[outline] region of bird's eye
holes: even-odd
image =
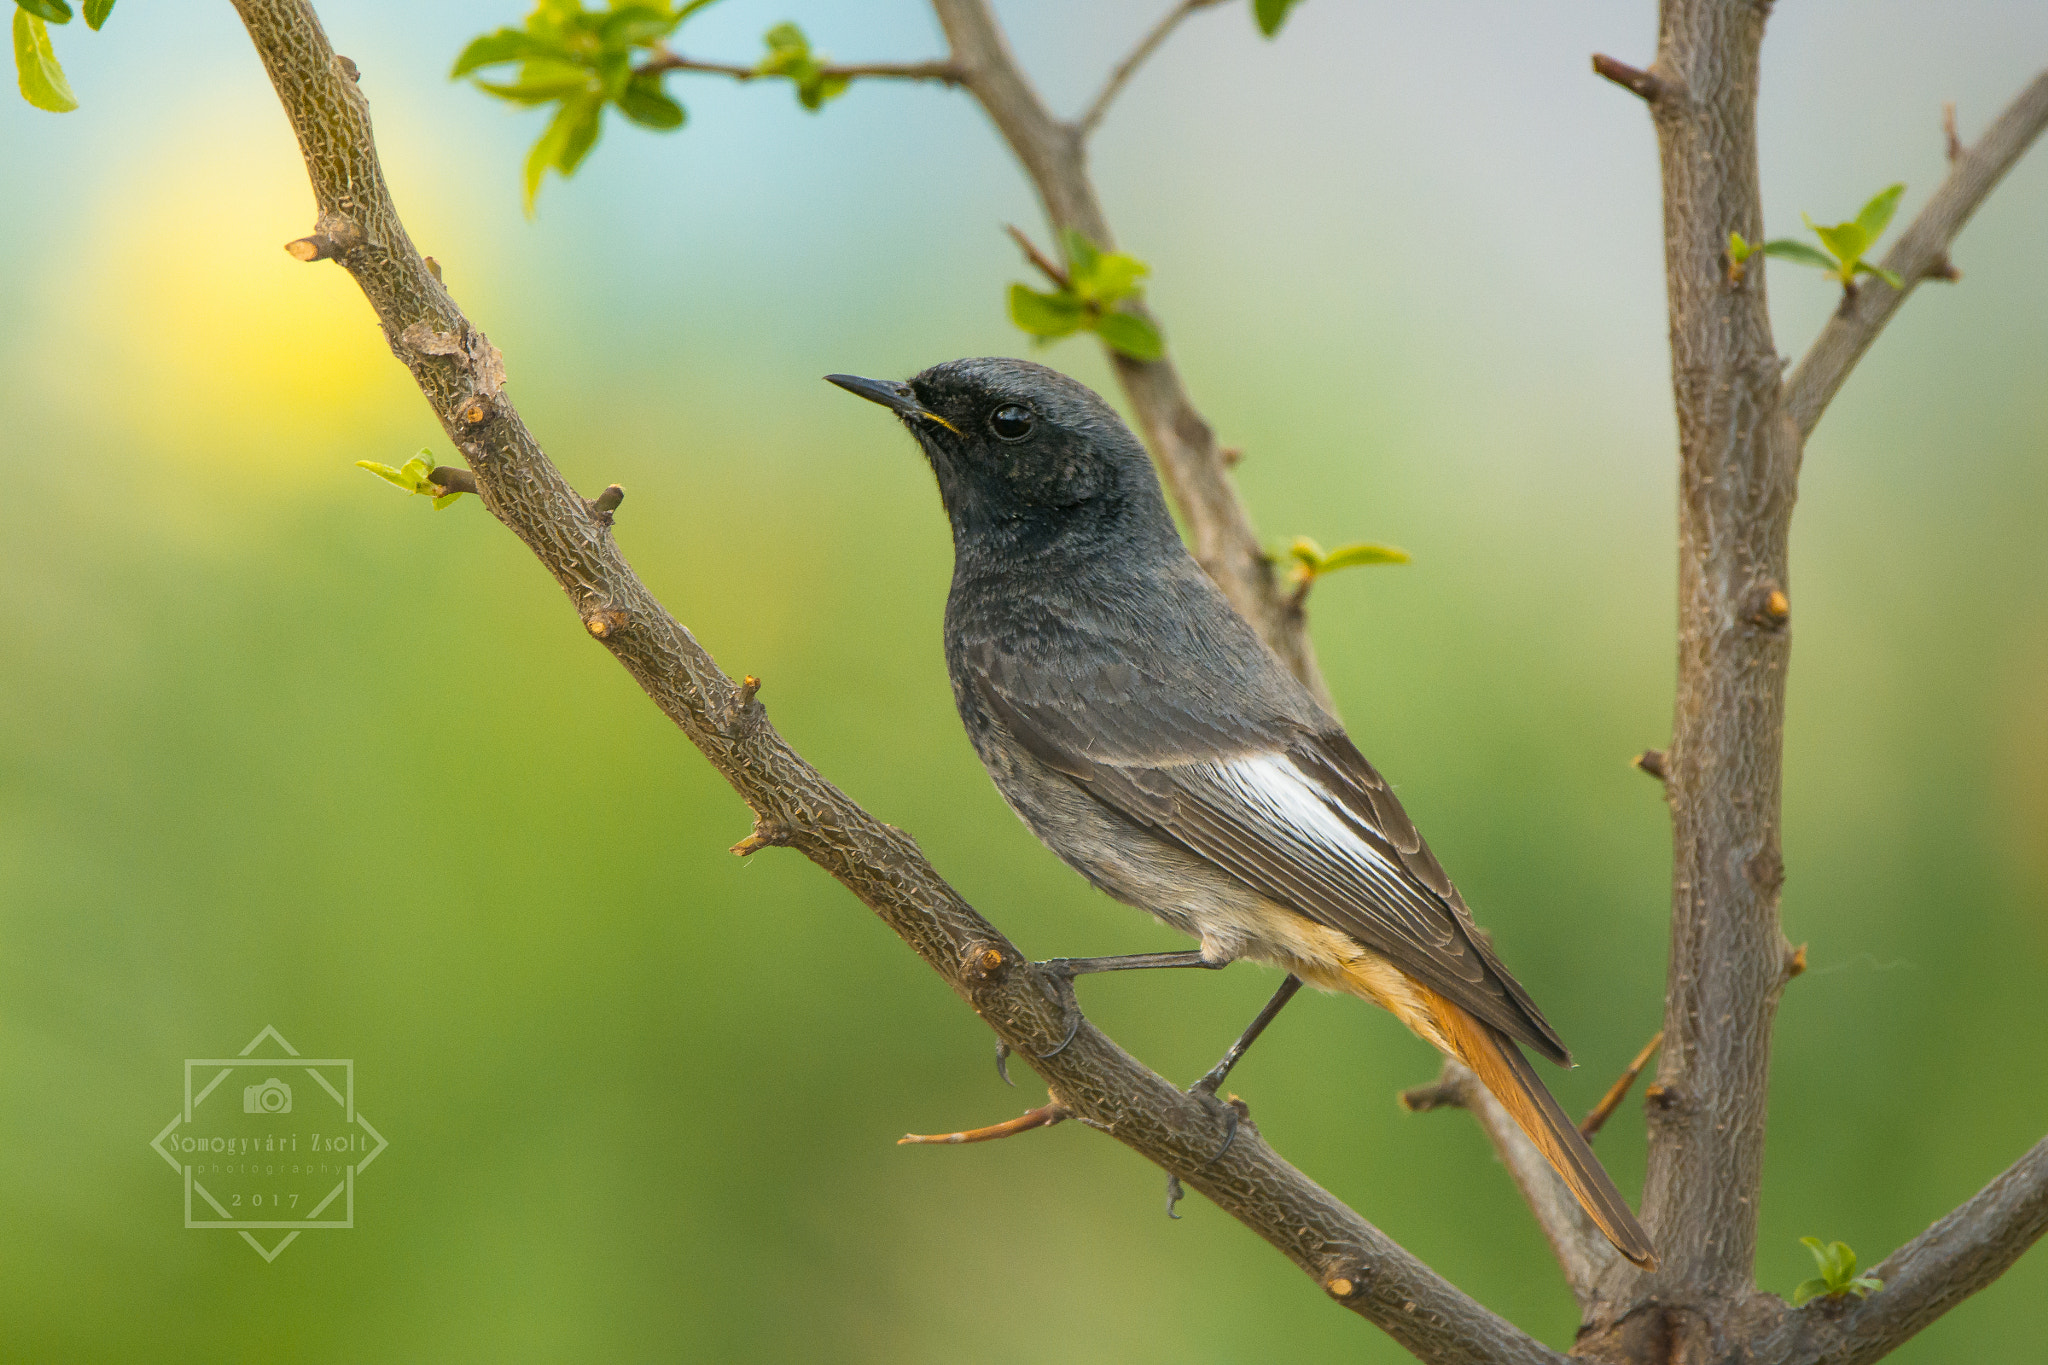
[[[1007,404],[1000,407],[990,416],[990,428],[998,438],[1007,441],[1018,441],[1029,435],[1035,423],[1034,415],[1028,408],[1017,404]]]

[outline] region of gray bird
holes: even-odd
[[[1425,1040],[1470,1067],[1520,1125],[1621,1253],[1641,1266],[1655,1266],[1652,1244],[1601,1166],[1517,1046],[1570,1065],[1564,1043],[1504,966],[1384,780],[1220,592],[1181,544],[1147,452],[1108,405],[1087,387],[1036,363],[992,357],[949,362],[900,383],[833,374],[829,381],[896,412],[927,455],[952,527],[956,563],[945,615],[945,651],[957,706],[976,751],[1011,808],[1052,851],[1103,891],[1200,940],[1200,950],[1055,961],[1065,974],[1153,967],[1219,967],[1246,957],[1289,974],[1273,1001],[1197,1088],[1211,1092],[1302,982],[1379,1003]]]

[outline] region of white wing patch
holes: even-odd
[[[1339,800],[1283,754],[1267,754],[1210,765],[1224,787],[1294,835],[1362,879],[1373,892],[1376,909],[1399,917],[1420,940],[1447,947],[1456,935],[1449,925],[1449,911],[1431,894],[1416,886],[1410,874],[1364,838]]]

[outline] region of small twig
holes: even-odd
[[[478,493],[478,486],[473,472],[464,468],[437,465],[428,475],[429,480],[445,492],[460,492],[474,495]]]
[[[589,502],[591,513],[604,525],[608,527],[612,525],[615,512],[622,502],[625,490],[620,485],[614,484],[608,486],[594,499]]]
[[[1594,54],[1591,60],[1593,71],[1598,75],[1630,91],[1646,101],[1654,102],[1666,93],[1666,87],[1660,79],[1646,70],[1636,68],[1604,54]]]
[[[787,846],[791,841],[791,832],[783,826],[758,818],[751,833],[729,849],[732,854],[744,858],[765,848]]]
[[[289,255],[302,262],[308,263],[335,258],[340,250],[338,244],[325,235],[316,234],[287,243],[284,248]]]
[[[1136,71],[1162,44],[1183,19],[1198,11],[1219,4],[1223,0],[1181,0],[1149,30],[1134,49],[1113,70],[1102,89],[1073,126],[1081,139],[1089,136],[1100,123],[1111,104]]]
[[[1005,224],[1005,230],[1020,247],[1028,261],[1061,290],[1072,290],[1071,278],[1066,269],[1042,252],[1021,229],[1011,224]]]
[[[1910,292],[1947,253],[1969,218],[2004,176],[2048,126],[2048,71],[2037,75],[1997,116],[1976,143],[1953,158],[1948,176],[1880,263],[1901,278],[1903,289],[1867,288],[1839,309],[1784,381],[1783,410],[1791,416],[1802,439],[1810,435],[1828,404],[1860,358]]]
[[[1667,751],[1655,749],[1646,749],[1634,757],[1631,761],[1632,766],[1661,782],[1668,781],[1669,775]]]
[[[1623,1073],[1579,1125],[1581,1136],[1590,1142],[1623,1100],[1663,1040],[1664,1032],[1660,1029],[1636,1056]]]
[[[1057,1101],[1049,1101],[1046,1105],[1030,1110],[1016,1118],[984,1127],[945,1134],[907,1134],[898,1140],[897,1145],[949,1145],[981,1142],[1005,1138],[1038,1128],[1053,1126],[1071,1117],[1071,1111]]]
[[[888,63],[825,65],[819,69],[824,77],[851,80],[867,78],[933,81],[953,86],[964,83],[964,73],[958,65],[945,61],[926,61],[911,63]],[[744,82],[772,75],[749,65],[687,58],[664,47],[656,49],[656,57],[634,68],[635,74],[658,74],[670,71],[684,71],[722,75]]]

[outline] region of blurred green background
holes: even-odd
[[[139,4],[55,34],[83,110],[0,108],[0,1256],[0,1356],[10,1361],[1215,1361],[1406,1358],[1199,1198],[1169,1223],[1155,1170],[1075,1124],[987,1148],[897,1149],[893,1138],[1006,1118],[1041,1097],[996,1083],[987,1031],[848,894],[792,853],[730,858],[746,810],[592,642],[528,554],[470,499],[438,514],[351,467],[447,446],[346,276],[278,250],[311,226],[310,196],[285,124],[227,4]],[[1659,1023],[1668,865],[1666,812],[1628,756],[1668,738],[1673,618],[1673,464],[1654,146],[1641,107],[1585,70],[1590,50],[1649,56],[1649,3],[1309,4],[1269,46],[1239,4],[1193,20],[1128,92],[1098,140],[1095,170],[1124,245],[1154,263],[1153,298],[1198,402],[1245,458],[1240,479],[1266,536],[1391,540],[1416,562],[1332,579],[1314,597],[1317,642],[1341,709],[1585,1065],[1552,1081],[1579,1112]],[[387,169],[415,237],[505,355],[524,415],[579,487],[627,486],[618,539],[647,580],[821,769],[894,824],[1034,957],[1174,946],[1166,932],[1095,894],[1028,838],[986,783],[952,716],[937,633],[950,553],[928,474],[894,423],[817,380],[833,369],[896,376],[960,354],[1024,352],[1000,301],[1021,270],[999,224],[1038,224],[1028,190],[971,103],[942,90],[862,85],[814,118],[783,88],[678,82],[693,123],[671,139],[614,126],[583,172],[520,217],[517,165],[538,124],[443,78],[457,48],[516,5],[327,1],[321,12],[373,101]],[[1810,448],[1796,530],[1784,922],[1812,957],[1780,1015],[1759,1277],[1781,1293],[1812,1272],[1799,1235],[1845,1239],[1873,1263],[2048,1132],[2048,153],[2035,152],[1961,239],[1961,285],[1922,289],[1853,379]],[[1576,1317],[1536,1230],[1471,1122],[1397,1112],[1394,1093],[1436,1072],[1426,1048],[1353,1000],[1298,1004],[1233,1079],[1280,1150],[1458,1283],[1549,1342],[1569,1343]],[[1807,0],[1772,20],[1762,117],[1768,227],[1839,218],[1895,178],[1913,214],[1941,176],[1940,103],[1973,135],[2048,55],[2048,11],[2026,0],[1930,6]],[[178,1181],[146,1144],[179,1103],[181,1059],[231,1052],[269,1023],[305,1052],[355,1058],[359,1103],[393,1145],[362,1178],[354,1230],[307,1234],[271,1265],[227,1234],[183,1230]],[[1248,968],[1088,982],[1090,1015],[1170,1077],[1205,1069],[1274,983]],[[690,27],[693,53],[751,60],[768,25],[794,17],[840,59],[916,59],[940,41],[919,5],[727,0]],[[1004,5],[1018,49],[1060,108],[1075,109],[1163,3]],[[1900,1353],[1918,1363],[2025,1357],[2048,1332],[2048,1254],[2039,1252]],[[1770,267],[1781,349],[1796,357],[1835,298],[1817,273]],[[1598,1144],[1625,1190],[1640,1189],[1642,1124],[1631,1103]],[[1097,384],[1102,360],[1080,339],[1044,355]]]

